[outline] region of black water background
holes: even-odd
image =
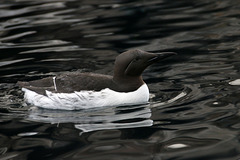
[[[183,1],[152,0],[148,1],[123,1],[111,0],[103,1],[51,0],[34,1],[30,0],[2,0],[0,4],[0,91],[0,158],[5,159],[163,159],[240,159],[239,128],[239,98],[240,94],[239,86],[231,86],[229,82],[240,78],[239,69],[240,11],[239,0],[231,0],[219,1],[215,0]],[[154,96],[151,100],[150,105],[144,106],[116,108],[107,108],[87,111],[73,112],[50,111],[33,109],[23,105],[19,91],[13,84],[19,80],[29,80],[36,79],[60,72],[80,70],[97,72],[111,75],[114,59],[119,53],[132,48],[138,48],[152,52],[175,51],[178,55],[148,68],[144,74],[144,78]],[[188,94],[174,102],[162,105],[159,101],[166,101],[182,93]],[[182,147],[173,148],[177,144],[182,144]]]

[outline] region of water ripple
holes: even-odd
[[[185,0],[172,2],[165,0],[133,1],[129,0],[119,1],[110,1],[44,0],[40,1],[28,0],[2,0],[0,4],[0,60],[0,138],[0,158],[5,159],[101,159],[226,159],[239,159],[240,152],[239,141],[240,115],[239,117],[240,92],[238,84],[240,68],[240,50],[239,43],[240,39],[239,0],[228,0],[224,1],[210,0],[189,1]],[[19,80],[32,80],[73,70],[88,71],[111,74],[115,57],[121,52],[133,48],[137,48],[154,52],[173,51],[179,54],[153,65],[148,68],[143,76],[150,89],[151,97],[149,105],[106,108],[95,110],[71,112],[44,110],[39,109],[31,110],[23,102],[21,92],[14,84]]]

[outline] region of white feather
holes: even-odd
[[[144,84],[135,91],[131,92],[117,92],[107,88],[100,91],[83,91],[71,93],[55,93],[48,91],[46,91],[46,96],[44,95],[39,94],[35,92],[25,88],[21,88],[25,93],[24,97],[27,102],[36,106],[43,108],[50,109],[73,110],[92,108],[98,107],[109,106],[118,106],[131,105],[144,104],[148,102],[149,98],[149,90],[146,84]]]

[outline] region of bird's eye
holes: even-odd
[[[138,56],[133,60],[137,61],[141,58]]]

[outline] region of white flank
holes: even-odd
[[[39,94],[35,92],[25,88],[21,88],[25,93],[24,97],[27,102],[38,107],[49,109],[73,110],[85,109],[98,107],[109,106],[119,106],[130,105],[145,104],[148,102],[149,98],[149,90],[146,84],[143,84],[142,86],[135,91],[131,92],[117,92],[107,88],[100,91],[83,91],[71,93],[55,93],[48,91],[46,91],[46,96],[44,95]]]

